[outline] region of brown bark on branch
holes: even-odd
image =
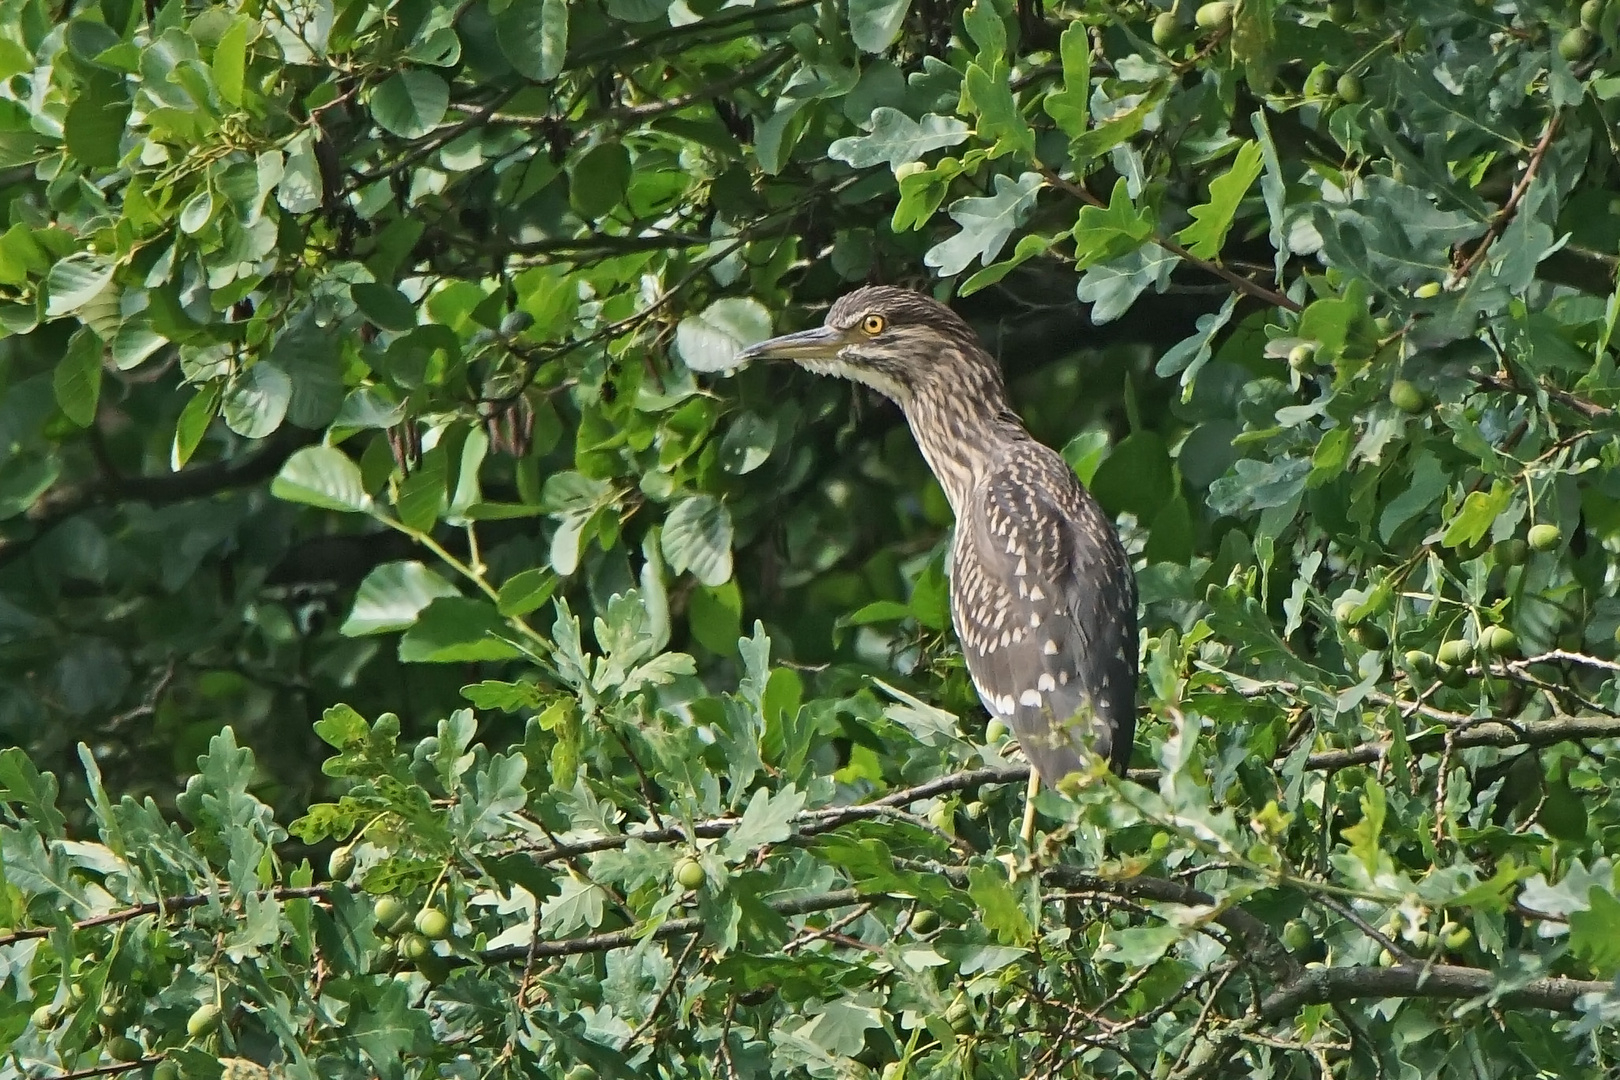
[[[1261,1003],[1260,1014],[1268,1020],[1282,1020],[1306,1005],[1339,1003],[1364,998],[1400,997],[1407,998],[1466,999],[1492,994],[1497,988],[1497,980],[1491,971],[1445,964],[1425,965],[1410,964],[1389,968],[1322,968],[1303,971],[1299,977],[1268,995]],[[1501,990],[1497,999],[1501,1004],[1559,1011],[1571,1011],[1578,999],[1587,994],[1604,994],[1613,989],[1612,983],[1555,977],[1534,980],[1516,988]]]

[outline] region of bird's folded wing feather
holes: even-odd
[[[990,712],[1006,719],[1037,772],[1050,783],[1081,766],[1075,747],[1086,744],[1122,771],[1128,761],[1134,732],[1136,664],[1136,594],[1134,577],[1113,527],[1059,456],[1037,443],[990,475],[975,494],[974,505],[958,538],[952,594],[954,618],[976,689]]]

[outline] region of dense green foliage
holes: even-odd
[[[0,1076],[463,1077],[1582,1076],[1615,1069],[1619,1052],[1620,659],[1620,375],[1615,368],[1620,3],[1254,0],[1205,4],[785,0],[229,0],[222,4],[0,0],[0,739]],[[971,696],[945,620],[947,508],[893,409],[842,384],[765,366],[718,378],[743,344],[814,321],[823,303],[866,280],[912,283],[958,303],[1007,363],[1019,408],[1092,486],[1137,559],[1143,603],[1143,714],[1133,775],[1040,794],[1034,847],[1019,839],[1026,769]]]

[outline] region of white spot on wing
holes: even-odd
[[[1050,692],[1055,690],[1056,684],[1053,676],[1049,673],[1043,673],[1038,680],[1038,689],[1044,692]]]
[[[1055,640],[1049,639],[1045,644],[1043,651],[1046,655],[1057,655],[1059,652],[1059,646]]]
[[[1025,690],[1020,698],[1020,703],[1027,707],[1038,707],[1041,702],[1040,694],[1035,690]]]

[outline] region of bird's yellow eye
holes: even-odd
[[[868,314],[863,319],[861,325],[863,332],[870,336],[875,336],[883,331],[886,327],[886,321],[883,316],[876,314]]]

